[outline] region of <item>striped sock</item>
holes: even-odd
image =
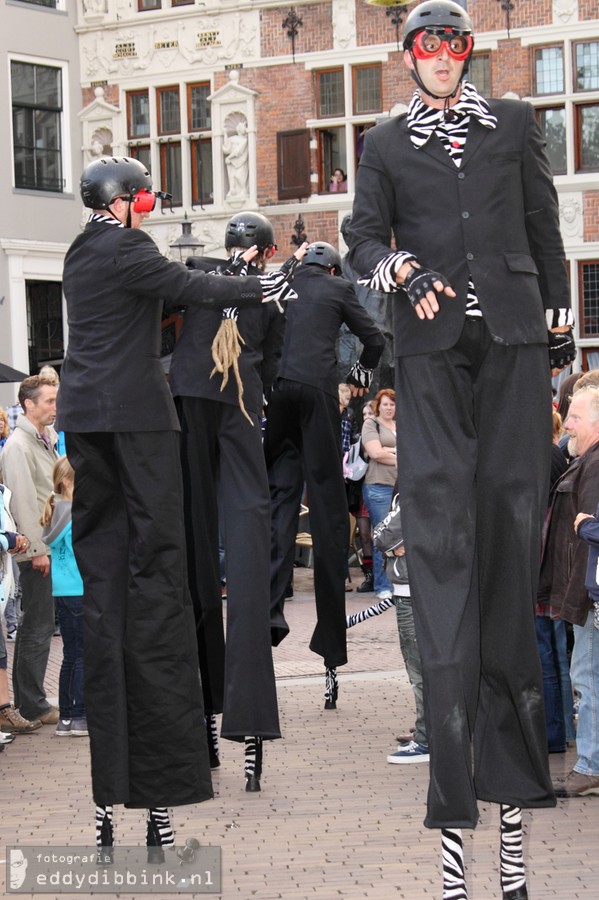
[[[167,808],[149,808],[147,811],[147,846],[152,846],[173,847],[175,842]]]
[[[500,804],[500,874],[502,890],[507,893],[524,887],[526,883],[522,841],[522,813],[520,808],[506,804]]]
[[[96,844],[97,848],[108,847],[112,847],[114,844],[113,819],[113,806],[106,806],[96,805],[95,810]]]
[[[462,837],[461,829],[443,828],[442,833],[443,894],[443,900],[467,900],[468,896],[465,879],[465,872]]]

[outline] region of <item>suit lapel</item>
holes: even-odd
[[[480,124],[474,116],[471,116],[460,169],[464,169],[476,154],[489,134],[490,130],[486,127]],[[419,152],[423,152],[442,164],[454,170],[458,168],[434,132],[429,139]]]
[[[457,168],[455,164],[436,135],[433,133],[425,144],[421,147],[420,152],[423,152],[430,156],[437,161],[454,170]]]
[[[471,116],[461,165],[462,170],[466,167],[480,148],[490,132],[490,129],[480,124],[476,117]]]

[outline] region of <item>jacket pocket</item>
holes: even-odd
[[[505,252],[504,255],[508,268],[513,272],[520,272],[529,274],[538,275],[539,273],[538,269],[532,257],[528,254],[520,252]]]

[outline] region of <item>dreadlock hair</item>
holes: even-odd
[[[254,423],[247,412],[243,400],[244,389],[240,374],[238,360],[245,342],[240,334],[237,323],[238,311],[236,307],[232,307],[223,310],[223,318],[212,344],[211,350],[214,367],[211,372],[210,378],[219,372],[222,376],[222,382],[220,390],[223,391],[228,383],[231,368],[237,384],[238,394],[238,401],[241,411],[254,428]],[[230,251],[233,262],[226,268],[226,274],[238,275],[245,264],[240,255],[248,249],[232,247]],[[251,263],[263,273],[269,256],[270,247],[258,254]]]

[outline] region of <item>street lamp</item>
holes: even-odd
[[[169,245],[173,255],[176,260],[183,262],[190,256],[202,256],[205,245],[200,242],[191,231],[191,223],[187,218],[187,213],[181,224],[182,230],[182,234],[178,237]]]

